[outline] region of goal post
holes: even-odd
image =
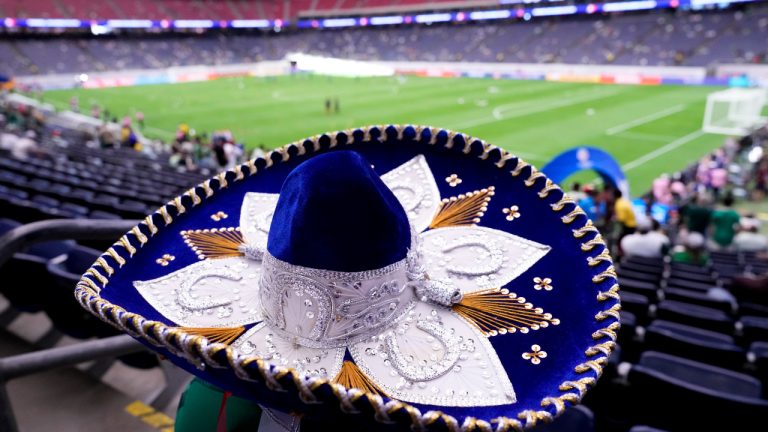
[[[768,120],[762,113],[768,99],[768,90],[757,88],[732,88],[726,90],[718,91],[708,95],[703,122],[702,130],[708,133],[739,136],[749,134],[753,128],[765,124]]]

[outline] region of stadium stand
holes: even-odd
[[[247,19],[289,19],[301,15],[307,16],[319,13],[324,14],[359,13],[384,12],[394,10],[426,10],[443,7],[490,6],[497,2],[492,1],[476,2],[449,0],[406,0],[392,1],[370,0],[302,0],[289,2],[268,0],[200,0],[193,1],[175,0],[142,0],[91,2],[84,0],[74,0],[66,2],[51,0],[28,2],[13,0],[5,0],[2,5],[2,12],[7,16],[15,17],[101,19],[115,18],[122,19],[214,19],[218,20]]]
[[[765,63],[768,59],[767,47],[759,41],[768,40],[768,6],[753,6],[746,11],[736,10],[700,13],[689,12],[607,16],[567,20],[554,19],[498,24],[467,24],[331,30],[284,31],[278,34],[207,33],[202,35],[174,35],[152,36],[128,35],[94,38],[76,37],[0,39],[0,72],[15,75],[88,72],[96,70],[111,70],[143,68],[161,68],[186,65],[244,63],[262,60],[279,60],[293,52],[366,60],[399,61],[449,61],[600,64],[669,66],[706,66],[715,63]],[[727,34],[725,41],[713,35]]]

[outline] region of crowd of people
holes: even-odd
[[[94,131],[70,130],[52,125],[47,121],[45,113],[37,108],[0,99],[0,149],[6,150],[12,154],[14,158],[22,159],[51,153],[56,148],[63,148],[75,143],[84,145],[91,148],[130,148],[154,158],[166,160],[169,165],[180,170],[210,172],[230,169],[248,159],[263,156],[267,150],[263,143],[247,154],[243,144],[237,142],[231,131],[224,130],[211,133],[197,132],[186,124],[180,124],[173,139],[167,142],[145,138],[140,132],[144,127],[144,113],[137,112],[120,120],[95,105],[91,107],[90,113],[92,117],[101,121]],[[73,97],[70,101],[71,112],[81,112],[77,99]]]
[[[700,265],[707,264],[709,251],[722,251],[768,253],[768,236],[761,232],[762,222],[756,213],[734,209],[737,199],[760,201],[764,198],[768,181],[768,154],[763,153],[764,145],[768,143],[768,126],[752,135],[738,140],[729,137],[723,146],[682,171],[671,176],[664,174],[655,180],[650,191],[642,197],[642,205],[633,204],[617,188],[607,187],[601,191],[590,185],[573,184],[571,193],[588,215],[600,227],[616,256],[635,256],[658,258],[669,255],[672,261]]]

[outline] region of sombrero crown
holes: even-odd
[[[529,425],[552,417],[580,399],[587,386],[593,384],[614,344],[618,322],[618,289],[610,259],[599,235],[575,203],[535,169],[505,152],[466,136],[428,128],[375,128],[318,136],[217,176],[157,211],[101,257],[79,285],[78,298],[93,312],[155,346],[173,361],[219,386],[282,411],[300,411],[310,420],[339,419],[340,411],[364,412],[355,421],[405,425],[466,424],[469,430],[496,422],[498,427]]]

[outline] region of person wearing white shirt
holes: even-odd
[[[621,246],[623,253],[627,256],[635,256],[653,258],[663,257],[670,243],[669,238],[664,234],[657,230],[658,222],[647,218],[638,220],[637,232],[626,236],[621,241]]]
[[[768,250],[768,237],[760,233],[759,234],[760,221],[753,217],[743,217],[740,222],[740,231],[734,236],[733,243],[734,248],[738,251],[751,252],[759,252]]]

